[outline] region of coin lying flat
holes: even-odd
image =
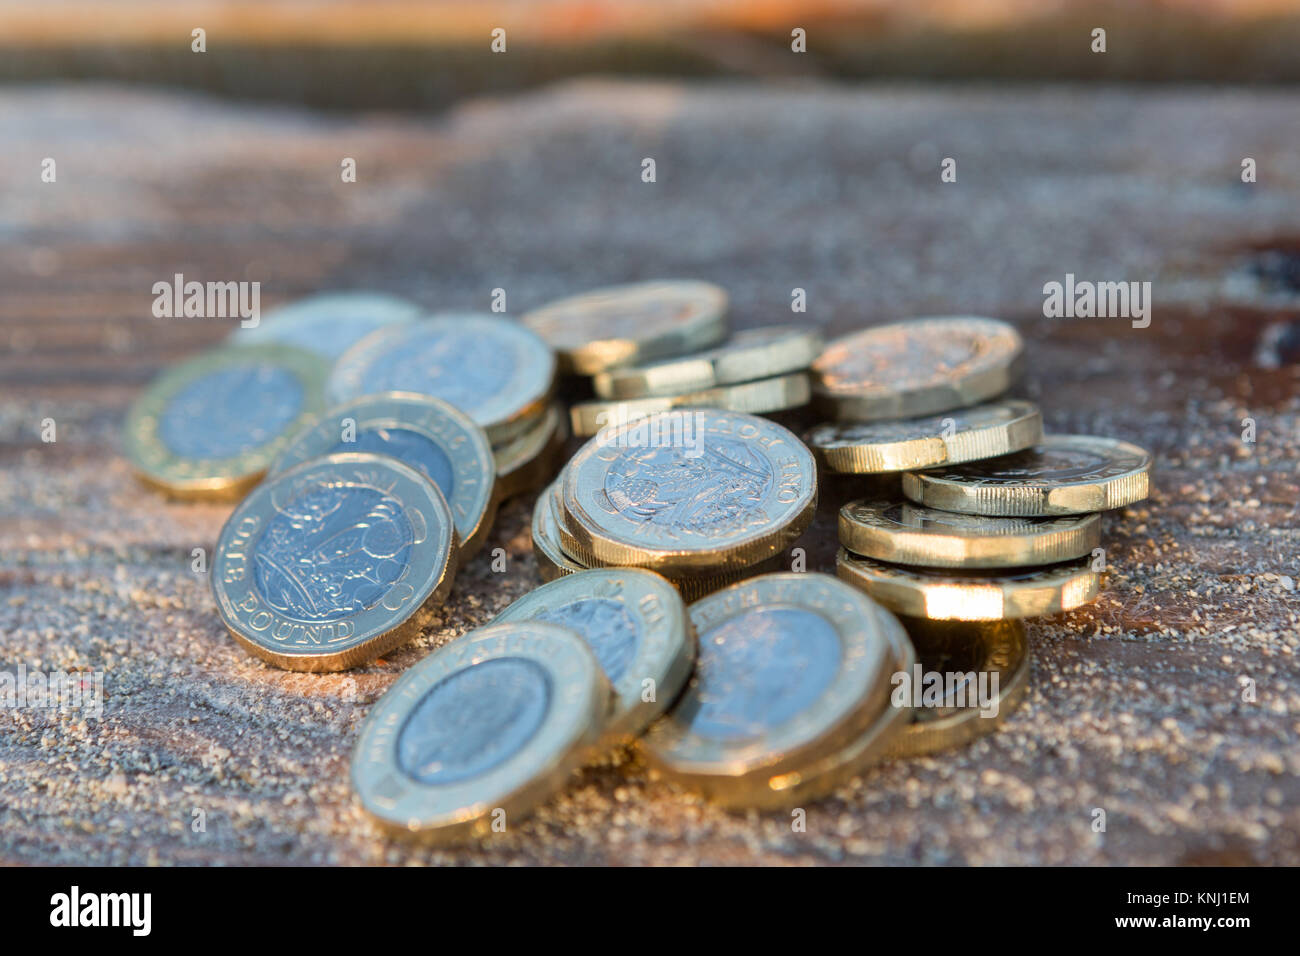
[[[411,321],[424,312],[416,303],[383,293],[356,291],[322,294],[295,301],[272,310],[254,327],[236,329],[230,336],[230,344],[285,344],[315,352],[330,362],[337,360],[347,349],[375,330],[390,324]]]
[[[717,285],[693,280],[660,280],[597,289],[548,304],[523,316],[522,322],[541,336],[559,355],[562,370],[571,374],[592,375],[613,367],[677,356],[716,344],[726,335],[727,293]]]
[[[987,621],[1055,614],[1077,608],[1093,601],[1100,590],[1100,573],[1092,569],[1090,557],[1028,570],[955,571],[891,565],[849,553],[841,547],[836,560],[838,577],[860,588],[895,613],[938,620]]]
[[[614,689],[614,710],[604,733],[610,739],[636,737],[673,703],[692,673],[695,656],[695,638],[682,599],[666,578],[642,569],[597,569],[574,573],[544,585],[514,602],[497,617],[495,623],[519,620],[541,620],[563,625],[580,634],[589,645]]]
[[[917,417],[978,404],[1004,392],[1018,378],[1023,358],[1023,342],[1014,328],[1003,321],[977,317],[938,317],[909,320],[870,328],[831,342],[813,365],[814,393],[819,405],[837,419],[859,421]]]
[[[438,488],[415,469],[389,456],[347,452],[314,459],[280,473],[260,485],[236,508],[221,531],[212,569],[212,586],[221,617],[236,641],[253,655],[284,669],[303,671],[339,671],[369,661],[416,636],[449,592],[456,569],[458,544],[452,513]]]
[[[554,484],[540,494],[534,506],[531,526],[533,551],[538,567],[539,574],[543,581],[552,581],[562,576],[585,570],[585,566],[575,561],[564,552],[560,544],[551,495]]]
[[[681,408],[704,407],[758,414],[769,413],[801,407],[809,401],[810,393],[808,376],[802,372],[789,375],[672,396],[612,401],[585,402],[573,405],[570,410],[571,423],[575,434],[581,437],[590,437],[606,426],[621,424],[658,413]]]
[[[830,470],[849,473],[880,473],[901,471],[984,459],[1028,448],[1042,439],[1042,419],[1037,407],[1029,402],[1015,400],[989,404],[939,415],[891,422],[843,422],[822,424],[808,431],[807,441],[814,453]]]
[[[559,407],[552,405],[530,429],[511,441],[493,448],[497,478],[497,494],[500,499],[505,499],[535,488],[553,475],[557,461],[567,441],[568,435],[564,413]]]
[[[969,514],[1016,516],[1045,516],[1102,511],[1122,507],[1148,497],[1151,455],[1140,447],[1115,439],[1073,435],[1049,435],[1031,449],[996,459],[966,464],[959,467],[903,474],[903,490],[906,497],[930,507]]]
[[[403,674],[373,708],[364,725],[352,757],[350,780],[362,806],[384,830],[435,843],[487,835],[503,825],[506,833],[539,804],[560,790],[600,737],[611,705],[610,685],[584,639],[568,628],[546,621],[518,620],[475,630],[438,649]]]
[[[888,679],[895,657],[889,636],[889,615],[868,598],[829,576],[816,573],[771,574],[737,584],[693,604],[689,610],[699,641],[696,675],[666,720],[653,727],[641,743],[651,766],[660,776],[705,793],[712,799],[733,806],[765,806],[784,802],[792,785],[804,769],[834,755],[863,734],[888,707]]]
[[[453,404],[483,428],[491,442],[498,445],[525,431],[545,410],[554,381],[555,356],[540,338],[514,321],[487,314],[442,314],[377,330],[356,344],[338,360],[329,379],[328,394],[338,404],[364,394],[399,391],[428,395]]]
[[[459,541],[462,562],[478,552],[491,527],[497,504],[494,494],[495,462],[484,432],[463,413],[442,400],[406,393],[386,393],[360,397],[328,411],[316,424],[295,437],[271,469],[272,476],[313,458],[335,453],[356,452],[390,455],[415,468],[438,486],[451,509]]]
[[[992,568],[1046,565],[1090,554],[1100,541],[1100,515],[1094,514],[1048,518],[1007,518],[974,516],[928,508],[908,502],[876,501],[854,501],[842,506],[839,515],[839,539],[848,551],[891,563],[947,568]]]
[[[816,506],[816,471],[811,455],[795,435],[772,421],[741,413],[704,409],[681,413],[667,413],[605,430],[583,447],[566,466],[560,497],[566,525],[584,554],[598,564],[648,567],[673,577],[725,573],[776,556],[810,524]]]
[[[124,452],[141,480],[179,497],[232,497],[255,485],[281,451],[290,436],[312,421],[322,408],[322,390],[328,366],[315,354],[287,346],[270,345],[216,349],[161,375],[132,406],[125,425]]]
[[[1017,620],[979,623],[933,621],[909,617],[904,621],[918,658],[906,680],[897,680],[892,697],[898,705],[913,705],[912,720],[888,743],[888,757],[913,757],[961,746],[998,728],[1019,704],[1028,688],[1030,653],[1023,623]]]
[[[818,331],[789,326],[775,326],[737,332],[722,345],[694,354],[643,365],[613,368],[595,375],[592,382],[596,396],[607,399],[623,399],[668,396],[779,376],[806,369],[819,355],[824,344]]]

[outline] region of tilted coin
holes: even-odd
[[[494,623],[521,620],[545,620],[570,628],[587,641],[614,689],[614,710],[604,733],[612,739],[637,736],[675,701],[692,672],[695,656],[695,638],[682,598],[664,577],[641,569],[595,569],[572,574],[551,582],[520,598],[498,615]]]
[[[335,365],[329,380],[328,392],[332,400],[340,403],[365,394],[393,391],[413,392],[439,398],[459,408],[485,430],[491,443],[500,444],[527,430],[545,410],[554,382],[555,358],[549,347],[533,333],[515,321],[488,314],[440,314],[375,331],[346,352]]]
[[[315,354],[288,346],[268,345],[216,349],[164,373],[134,402],[125,424],[124,451],[141,480],[179,497],[232,497],[257,483],[292,435],[314,420],[322,407],[327,364]]]
[[[608,399],[624,399],[675,395],[782,375],[806,369],[821,352],[823,342],[819,331],[789,326],[775,326],[737,332],[723,344],[699,353],[642,365],[613,368],[595,375],[592,382],[596,396]]]
[[[497,506],[494,494],[495,466],[492,451],[482,430],[467,416],[445,401],[408,393],[386,393],[360,397],[330,410],[313,426],[295,436],[270,471],[273,475],[311,459],[340,452],[358,452],[388,455],[406,463],[437,484],[453,514],[462,563],[479,551],[490,529]]]
[[[975,516],[933,509],[907,502],[879,501],[854,501],[842,506],[839,515],[839,540],[851,552],[891,563],[947,568],[993,568],[1046,565],[1090,554],[1099,544],[1101,519],[1097,514],[1044,518],[1010,518]]]
[[[807,441],[814,454],[832,471],[851,473],[885,473],[979,460],[1024,449],[1042,440],[1042,420],[1038,409],[1032,403],[1014,400],[989,404],[939,415],[891,422],[846,422],[822,424],[808,431]]]
[[[452,513],[437,486],[408,465],[384,455],[345,453],[314,459],[280,473],[258,486],[234,511],[222,529],[212,567],[212,584],[220,615],[236,641],[253,655],[284,669],[312,672],[342,670],[369,661],[417,636],[449,592],[456,569],[458,544]]]
[[[522,320],[558,352],[563,372],[589,376],[613,367],[681,355],[718,343],[726,334],[727,293],[718,286],[696,280],[660,280],[597,289],[548,304],[523,316]]]
[[[989,622],[942,622],[908,617],[904,622],[918,658],[909,675],[896,683],[892,696],[897,703],[913,704],[912,719],[888,744],[888,757],[914,757],[960,746],[997,729],[1021,701],[1028,687],[1030,656],[1024,625],[1020,620]]]
[[[868,598],[825,574],[788,573],[763,576],[732,586],[691,605],[689,612],[699,640],[696,674],[666,720],[652,728],[641,744],[655,772],[730,806],[766,806],[783,803],[804,769],[837,753],[864,733],[888,707],[888,678],[896,658],[888,633],[890,616]]]
[[[501,500],[533,489],[553,475],[556,463],[567,441],[568,435],[564,412],[553,404],[535,425],[518,437],[493,449],[497,478],[497,494]]]
[[[563,551],[559,539],[551,493],[554,483],[540,494],[534,506],[531,526],[533,551],[538,567],[538,571],[543,581],[552,581],[562,576],[587,569]]]
[[[368,334],[386,325],[414,320],[424,311],[417,304],[385,293],[355,291],[315,295],[283,305],[268,313],[256,326],[236,329],[230,336],[231,344],[252,344],[275,343],[289,345],[315,352],[330,362],[335,361],[350,347]]]
[[[814,394],[819,404],[838,420],[868,421],[922,416],[977,404],[1005,392],[1020,374],[1024,347],[1017,330],[1003,321],[977,317],[938,317],[911,320],[873,327],[833,341],[813,364]]]
[[[970,514],[1002,516],[1046,516],[1102,511],[1122,507],[1148,497],[1151,455],[1136,445],[1114,439],[1075,435],[1049,435],[1033,448],[1004,457],[948,468],[903,474],[903,493],[910,499],[933,508]]]
[[[546,621],[518,620],[477,629],[438,649],[403,674],[375,705],[364,724],[352,757],[350,780],[362,807],[387,831],[436,843],[489,835],[496,821],[510,828],[559,790],[584,761],[602,733],[611,705],[611,687],[585,640],[569,628]]]
[[[897,614],[941,620],[985,621],[1055,614],[1077,608],[1093,601],[1099,592],[1101,574],[1093,569],[1091,557],[1028,570],[960,571],[892,565],[849,553],[841,547],[836,560],[838,577],[862,589]]]
[[[584,553],[601,565],[645,566],[673,577],[726,573],[778,555],[811,523],[817,499],[816,472],[811,455],[795,435],[772,421],[741,413],[704,409],[663,414],[605,430],[586,444],[566,466],[561,499],[566,525]]]
[[[570,408],[571,423],[575,434],[581,437],[590,437],[606,426],[623,424],[655,414],[681,408],[704,407],[757,414],[777,412],[806,405],[810,395],[808,377],[803,372],[784,376],[673,396],[626,400],[577,403]]]

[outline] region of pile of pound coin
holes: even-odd
[[[241,498],[219,536],[210,576],[218,612],[236,642],[274,667],[317,672],[359,667],[421,634],[452,593],[456,572],[481,549],[501,499],[537,490],[531,537],[542,583],[486,624],[439,647],[405,672],[372,708],[354,748],[350,780],[360,803],[384,831],[437,842],[505,832],[592,762],[629,748],[651,774],[728,807],[793,806],[833,791],[879,760],[951,747],[994,728],[1026,690],[1030,659],[1022,617],[1075,608],[1097,594],[1098,512],[1144,498],[1149,460],[1138,448],[1109,440],[1044,435],[1036,407],[1002,398],[1021,368],[1023,345],[1012,327],[991,319],[925,319],[869,329],[824,347],[816,332],[781,326],[726,335],[727,293],[702,281],[660,281],[597,290],[539,308],[517,321],[495,314],[427,314],[409,302],[372,292],[320,296],[287,306],[224,346],[163,375],[135,403],[126,426],[126,453],[144,481],[181,498]],[[821,473],[902,476],[897,497],[850,502],[840,511],[838,575],[781,571],[783,555],[811,523],[816,507]],[[899,693],[899,677],[930,670],[960,673],[968,685],[992,677],[995,717],[951,681],[937,700]],[[800,437],[769,417],[811,402],[833,420]],[[597,397],[564,410],[554,399],[558,376],[584,380]],[[587,441],[560,467],[570,431]]]

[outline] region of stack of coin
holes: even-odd
[[[816,463],[796,435],[772,421],[742,413],[706,408],[660,413],[603,431],[581,448],[535,505],[533,524],[534,548],[543,577],[552,578],[586,568],[639,566],[652,569],[671,579],[689,600],[769,568],[810,523],[817,501]]]
[[[564,371],[589,376],[598,400],[576,403],[569,411],[574,434],[588,438],[604,427],[678,408],[707,407],[758,414],[778,412],[807,404],[811,393],[806,369],[822,348],[818,333],[785,326],[742,331],[725,342],[727,295],[722,289],[704,282],[678,280],[649,282],[601,289],[559,301],[525,315],[523,321],[557,349]]]

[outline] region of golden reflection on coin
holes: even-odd
[[[1005,392],[1020,374],[1024,346],[1018,333],[1010,324],[991,318],[956,316],[915,319],[873,327],[832,341],[813,365],[815,401],[829,414],[840,420],[861,421],[917,417],[975,405]]]
[[[543,581],[551,581],[561,576],[584,570],[585,566],[577,562],[565,553],[561,545],[552,502],[552,493],[558,481],[542,491],[534,506],[531,526],[533,551],[538,567],[539,574]]]
[[[159,376],[133,404],[125,425],[124,452],[140,479],[179,498],[226,498],[236,496],[257,482],[279,454],[291,436],[316,418],[322,407],[327,364],[316,354],[288,346],[263,345],[221,348],[199,356]]]
[[[345,453],[313,459],[266,480],[235,509],[221,531],[211,571],[213,592],[223,621],[236,641],[252,654],[279,667],[299,671],[336,671],[367,662],[417,636],[450,591],[457,564],[458,543],[452,513],[437,486],[412,467],[385,455]]]
[[[562,789],[602,735],[611,707],[611,687],[585,640],[568,627],[539,620],[518,620],[477,629],[443,646],[406,671],[373,707],[362,729],[351,762],[351,785],[363,808],[385,831],[430,842],[447,842],[510,832],[537,806]]]
[[[1079,435],[1049,435],[1031,449],[994,459],[923,472],[909,472],[902,477],[904,495],[923,505],[949,511],[992,516],[1042,516],[1087,513],[1115,509],[1144,499],[1149,495],[1150,454],[1138,446],[1114,439]]]
[[[727,293],[718,286],[696,280],[659,280],[597,289],[551,303],[522,316],[522,322],[542,337],[558,354],[563,372],[590,376],[613,367],[677,356],[711,346],[726,336]]]
[[[564,411],[552,404],[532,428],[513,440],[493,448],[497,480],[497,497],[503,500],[534,489],[551,478],[568,438]]]
[[[810,396],[808,377],[803,372],[785,376],[668,397],[577,403],[570,408],[570,417],[574,433],[581,437],[592,437],[603,427],[614,426],[675,409],[703,407],[757,414],[765,414],[797,408],[807,404]]]
[[[929,508],[904,501],[854,501],[842,506],[839,515],[839,540],[851,552],[891,563],[948,568],[993,568],[1046,565],[1090,554],[1100,544],[1100,515],[1094,514],[1048,518],[1004,518],[966,515]]]
[[[1093,569],[1091,557],[1033,569],[951,570],[891,565],[847,552],[842,547],[836,556],[838,577],[865,591],[883,605],[898,614],[942,620],[986,621],[1054,614],[1074,609],[1094,601],[1099,591],[1101,574]]]

